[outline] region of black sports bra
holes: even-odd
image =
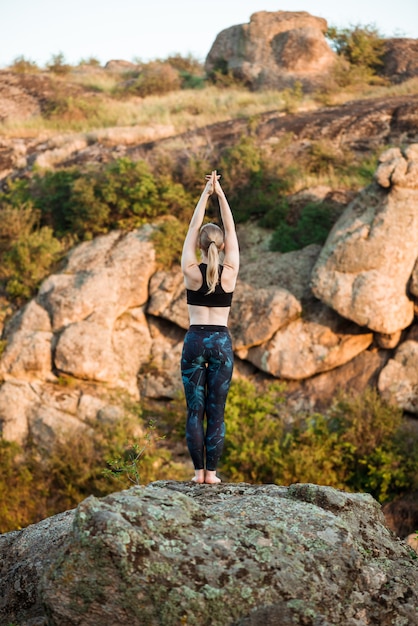
[[[207,271],[207,263],[200,263],[199,268],[202,274],[203,281],[201,286],[197,291],[186,289],[187,299],[187,304],[198,306],[217,307],[230,307],[232,302],[233,292],[225,292],[220,283],[223,267],[221,264],[219,267],[219,281],[213,293],[208,294],[209,287],[207,283],[206,273]]]

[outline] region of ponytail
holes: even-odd
[[[222,229],[215,224],[209,223],[203,226],[200,231],[199,242],[199,246],[203,252],[204,251],[208,258],[208,262],[206,279],[209,289],[207,294],[213,293],[219,281],[219,251],[223,249],[224,241],[224,235]]]
[[[207,255],[208,257],[207,278],[207,282],[209,289],[207,293],[209,294],[214,292],[219,280],[219,252],[215,242],[211,241],[209,244]]]

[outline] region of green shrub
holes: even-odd
[[[58,259],[62,251],[62,244],[53,234],[52,229],[48,227],[39,227],[40,212],[28,203],[16,208],[12,203],[8,204],[2,200],[0,204],[0,282],[6,294],[17,304],[23,304],[24,301],[33,296],[40,283],[47,275],[51,267]]]
[[[55,171],[50,170],[42,173],[36,173],[32,179],[27,185],[26,190],[28,197],[32,199],[34,206],[40,210],[41,218],[40,216],[41,224],[51,227],[57,236],[61,237],[71,230],[71,222],[68,216],[72,214],[72,203],[71,196],[74,182],[82,176],[81,172],[76,168],[69,168]]]
[[[283,472],[282,463],[281,444],[284,434],[283,425],[278,415],[278,406],[284,402],[283,387],[276,383],[262,390],[257,389],[251,382],[244,380],[239,380],[232,383],[228,397],[225,412],[226,433],[225,446],[221,462],[220,470],[226,474],[229,480],[243,482],[276,482]]]
[[[60,256],[62,249],[62,243],[53,236],[53,231],[48,227],[41,227],[26,235],[19,236],[1,256],[2,264],[0,271],[0,277],[5,284],[6,293],[15,301],[22,303],[32,297],[39,286],[40,282],[47,276],[52,266]]]
[[[120,158],[101,168],[86,169],[83,173],[75,167],[55,171],[37,172],[31,180],[18,185],[11,185],[7,193],[0,195],[0,205],[15,206],[30,199],[38,212],[41,226],[49,226],[57,237],[62,238],[69,235],[76,240],[87,239],[113,229],[133,229],[162,215],[170,214],[180,218],[184,215],[189,215],[194,201],[181,183],[175,182],[170,174],[155,175],[145,161],[132,161],[126,158]]]
[[[284,111],[289,114],[297,112],[302,102],[303,98],[303,84],[299,81],[295,81],[294,85],[290,88],[283,90],[281,94],[284,104]]]
[[[140,475],[141,483],[145,484],[153,480],[169,478],[174,474],[182,479],[186,477],[185,468],[173,462],[170,452],[162,444],[157,434],[147,441],[147,428],[140,415],[142,411],[138,410],[119,421],[108,424],[93,423],[89,425],[90,433],[79,433],[57,440],[48,454],[40,452],[30,441],[23,447],[0,439],[0,453],[2,460],[0,467],[0,533],[24,527],[59,512],[73,508],[90,494],[100,497],[121,489],[127,488],[132,485],[127,472],[103,472],[107,468],[112,468],[111,460],[128,458],[134,446],[142,447],[146,443],[146,449],[141,458]],[[140,426],[142,434],[137,432]]]
[[[156,252],[156,259],[158,264],[164,269],[168,269],[176,264],[180,264],[183,246],[188,227],[186,223],[180,221],[174,217],[170,217],[161,222],[153,233],[152,238]]]
[[[335,220],[335,211],[333,207],[325,203],[320,202],[318,203],[311,202],[304,206],[296,223],[290,224],[286,222],[286,218],[278,224],[272,235],[270,242],[270,249],[274,251],[287,252],[300,249],[310,244],[318,244],[322,245],[325,241],[332,226]],[[284,205],[282,205],[281,212],[277,210],[278,218],[284,213]]]
[[[364,26],[356,25],[349,28],[340,29],[335,27],[330,27],[327,32],[327,37],[330,41],[332,46],[340,57],[346,61],[347,65],[340,64],[337,69],[340,73],[340,77],[336,76],[337,80],[342,86],[361,80],[364,82],[370,81],[375,75],[383,64],[383,56],[385,49],[385,43],[383,38],[377,29],[373,26],[369,25]]]
[[[255,138],[250,135],[245,135],[235,145],[225,150],[220,159],[219,170],[222,174],[222,181],[226,189],[230,190],[228,194],[234,214],[237,223],[246,221],[252,217],[262,217],[274,208],[291,185],[292,175],[287,168],[276,168],[275,160],[269,161],[268,155],[264,155],[262,150],[257,144]]]
[[[212,70],[208,74],[208,80],[213,84],[220,88],[237,87],[243,87],[244,85],[243,81],[235,75],[233,71],[229,69],[227,60],[223,58],[218,58],[215,62]]]
[[[205,87],[205,79],[204,68],[201,62],[189,54],[185,57],[179,54],[174,54],[166,58],[165,61],[167,63],[177,71],[180,78],[180,85],[182,89],[199,89]]]
[[[280,406],[283,402],[283,388],[275,384],[262,390],[248,382],[233,382],[225,412],[227,431],[226,440],[221,469],[229,479],[253,482],[274,482],[278,484],[289,484],[297,482],[310,482],[328,485],[350,491],[370,492],[381,503],[417,488],[418,477],[418,438],[416,433],[408,432],[405,428],[401,411],[383,402],[375,390],[370,389],[355,397],[342,397],[324,414],[316,414],[305,416],[293,416],[291,423],[284,424],[280,416]]]

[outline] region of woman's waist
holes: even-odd
[[[190,325],[210,325],[227,326],[230,309],[229,307],[205,307],[193,305],[188,305]]]

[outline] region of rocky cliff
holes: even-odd
[[[352,494],[310,484],[297,484],[286,487],[270,485],[225,484],[213,487],[172,482],[156,482],[98,499],[90,496],[73,511],[63,513],[24,530],[0,536],[0,615],[2,624],[113,626],[194,624],[201,626],[232,626],[336,624],[340,626],[418,624],[418,562],[410,548],[394,537],[386,527],[378,504],[368,494]]]

